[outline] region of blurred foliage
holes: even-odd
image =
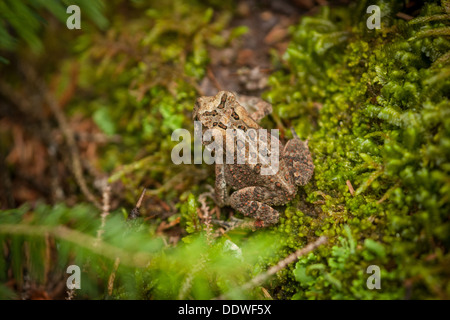
[[[241,234],[231,234],[229,238],[209,238],[205,231],[198,232],[185,243],[172,248],[165,245],[163,238],[157,235],[156,229],[143,224],[141,218],[137,221],[125,221],[123,217],[115,211],[107,218],[100,241],[97,232],[100,227],[100,221],[97,217],[96,209],[90,206],[80,205],[70,208],[64,205],[51,206],[40,204],[34,210],[27,206],[2,212],[0,219],[0,241],[8,243],[9,251],[6,259],[0,259],[0,280],[7,280],[7,269],[12,266],[15,283],[24,284],[24,278],[33,279],[35,285],[45,285],[50,275],[65,284],[67,266],[74,264],[81,267],[81,288],[77,293],[78,298],[151,299],[210,299],[235,288],[250,280],[252,275],[262,271],[263,261],[276,252],[279,247],[275,234],[260,233],[248,239]],[[0,287],[0,298],[4,299],[14,295],[7,287]],[[244,293],[233,291],[229,297],[235,299],[245,297]],[[114,274],[114,286],[110,289],[108,285],[111,274]],[[119,259],[120,263],[117,270],[113,267],[115,259]],[[52,250],[57,250],[57,261],[52,259]],[[262,298],[262,294],[258,293],[254,296]],[[70,228],[60,227],[68,224]],[[30,217],[23,222],[26,215]]]
[[[287,250],[295,249],[315,237],[324,234],[332,239],[333,247],[319,249],[316,253],[300,259],[294,270],[285,270],[284,281],[280,297],[292,296],[297,299],[350,298],[367,299],[416,298],[448,298],[450,294],[449,268],[450,224],[449,220],[450,204],[450,106],[449,102],[450,84],[448,59],[450,47],[450,25],[444,5],[428,3],[421,12],[421,16],[408,22],[384,15],[380,30],[369,30],[362,24],[353,24],[352,17],[364,12],[324,8],[321,14],[313,17],[304,17],[299,25],[291,29],[293,39],[284,57],[285,69],[274,74],[270,80],[273,89],[265,96],[274,104],[274,111],[283,119],[289,119],[303,138],[309,137],[315,165],[314,183],[306,186],[306,198],[313,203],[324,202],[321,214],[317,217],[297,209],[294,202],[277,228],[288,236]],[[373,264],[381,267],[382,290],[367,290],[365,269]],[[386,2],[381,2],[382,12],[397,12]],[[355,188],[354,196],[349,191],[347,181]],[[293,277],[299,282],[296,286],[292,281]]]
[[[44,48],[42,41],[42,28],[49,23],[46,19],[48,16],[54,17],[65,27],[66,21],[69,16],[66,12],[68,5],[77,5],[84,10],[82,11],[84,23],[86,17],[100,28],[105,29],[108,23],[102,12],[103,2],[100,0],[54,0],[50,1],[40,0],[24,0],[20,1],[10,0],[4,0],[0,2],[0,50],[15,51],[23,40],[33,52],[38,53],[42,52]]]
[[[7,285],[0,285],[0,298],[15,298],[30,281],[42,286],[67,279],[66,269],[71,263],[82,267],[82,289],[77,291],[77,298],[134,299],[210,299],[229,292],[230,299],[265,298],[260,287],[246,292],[238,290],[252,278],[322,234],[329,237],[329,246],[323,246],[277,274],[265,287],[274,299],[356,299],[448,298],[450,294],[449,159],[450,141],[449,74],[448,1],[428,3],[421,11],[421,15],[408,23],[394,17],[403,3],[395,1],[380,1],[383,14],[381,30],[367,30],[366,24],[368,1],[360,1],[347,8],[324,8],[319,15],[302,18],[300,24],[291,28],[292,41],[281,62],[281,68],[270,77],[271,90],[264,95],[274,106],[274,113],[288,126],[292,125],[303,139],[309,138],[316,167],[314,178],[287,207],[277,226],[255,232],[237,230],[218,237],[199,215],[201,207],[198,197],[214,179],[212,166],[203,165],[174,166],[169,156],[176,142],[170,140],[173,129],[186,128],[193,132],[191,112],[209,61],[208,47],[224,48],[244,31],[242,26],[226,33],[233,15],[233,4],[216,1],[138,1],[126,2],[115,0],[90,17],[101,28],[108,20],[109,28],[101,31],[89,27],[71,35],[71,41],[61,44],[38,35],[49,31],[34,22],[17,27],[13,21],[20,12],[30,12],[36,20],[39,12],[50,12],[62,22],[68,15],[60,12],[64,2],[31,1],[2,3],[14,13],[3,17],[0,26],[1,49],[7,49],[21,57],[28,57],[27,46],[35,50],[43,70],[60,74],[57,91],[71,81],[70,69],[78,67],[77,93],[64,109],[68,116],[79,114],[92,119],[106,135],[122,137],[120,142],[106,144],[95,166],[108,173],[111,185],[122,185],[119,209],[112,211],[102,228],[99,210],[80,201],[73,207],[38,203],[0,212],[0,243],[4,244],[3,257],[0,261],[0,282],[14,279],[15,293]],[[163,220],[160,216],[127,221],[127,212],[136,202],[136,193],[143,185],[151,188],[149,195],[177,204],[174,214],[166,219],[168,223],[180,221],[182,240],[174,246],[158,228]],[[381,290],[367,290],[368,265],[378,265],[381,269]],[[49,52],[63,52],[57,61],[40,51],[42,46]],[[100,2],[79,2],[82,12],[90,6],[97,9]],[[11,73],[7,79],[18,88],[21,80]],[[305,201],[320,210],[303,209]],[[13,44],[19,39],[26,40],[21,48]],[[349,191],[347,181],[356,189],[353,196]]]

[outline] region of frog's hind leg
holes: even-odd
[[[279,212],[263,202],[266,202],[272,200],[273,204],[279,204],[285,202],[282,200],[278,203],[275,199],[279,198],[280,194],[275,191],[260,187],[247,187],[233,193],[230,198],[230,203],[232,207],[246,216],[249,216],[256,219],[255,226],[262,227],[272,225],[277,223],[279,219]]]
[[[287,163],[290,168],[289,168],[293,175],[295,184],[301,186],[306,185],[312,177],[314,170],[314,166],[311,154],[308,147],[308,139],[304,142],[300,140],[292,128],[294,138],[288,141],[285,147],[283,152],[283,156]]]

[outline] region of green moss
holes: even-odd
[[[303,18],[299,25],[291,29],[292,41],[284,56],[285,68],[272,76],[270,80],[272,88],[266,95],[281,118],[290,118],[301,138],[309,138],[316,168],[313,182],[305,188],[307,201],[323,200],[322,214],[305,218],[305,214],[292,208],[287,208],[278,230],[288,236],[286,246],[295,250],[322,233],[329,236],[331,245],[315,254],[300,259],[293,272],[296,282],[289,273],[284,278],[283,296],[288,291],[297,293],[292,298],[356,298],[360,299],[401,298],[412,288],[412,298],[448,297],[450,292],[448,268],[450,239],[449,170],[450,106],[449,102],[450,84],[446,64],[435,67],[434,63],[450,51],[450,38],[437,36],[448,34],[430,32],[442,28],[449,30],[448,21],[407,22],[385,17],[380,31],[369,31],[351,24],[351,9],[325,9],[319,16]],[[381,267],[382,290],[368,290],[364,281],[369,276],[364,272],[370,263]],[[443,14],[443,8],[430,3],[423,9],[423,15]],[[349,192],[347,179],[356,191],[353,197]]]

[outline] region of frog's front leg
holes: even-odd
[[[249,216],[256,219],[255,226],[259,227],[263,227],[275,224],[279,221],[279,212],[268,205],[267,202],[278,204],[273,202],[283,203],[283,200],[279,201],[275,200],[283,196],[283,194],[263,187],[247,187],[232,193],[230,200],[230,205],[237,210],[246,216]]]
[[[226,181],[225,176],[225,165],[223,164],[217,164],[216,162],[215,169],[215,173],[216,177],[215,184],[215,188],[216,202],[219,207],[222,207],[228,204],[229,200],[229,192]]]

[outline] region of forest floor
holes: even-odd
[[[38,39],[0,53],[0,218],[0,296],[27,299],[63,299],[72,293],[65,288],[66,266],[74,261],[85,267],[90,283],[77,298],[210,299],[232,292],[235,298],[280,299],[392,299],[415,297],[449,298],[448,278],[448,177],[448,104],[448,18],[450,2],[382,1],[386,12],[381,30],[366,30],[367,2],[345,0],[245,0],[228,3],[211,0],[206,3],[173,0],[167,3],[117,1],[87,19],[82,30],[68,30],[64,24],[65,13],[59,18],[49,9],[25,2],[14,8],[43,18],[24,35],[36,33]],[[211,217],[229,221],[238,212],[230,207],[218,208],[211,194],[215,179],[214,166],[194,163],[175,165],[171,158],[174,130],[183,128],[193,133],[192,110],[197,97],[215,95],[220,89],[263,98],[273,103],[274,112],[263,120],[263,128],[278,129],[283,143],[294,126],[302,141],[308,139],[315,166],[314,177],[286,206],[276,208],[280,213],[279,223],[262,231],[249,228],[228,233],[220,224],[211,227]],[[270,274],[273,278],[256,290],[239,291],[254,279],[264,278],[291,255],[325,237],[329,240],[311,255],[293,258]],[[372,264],[382,266],[385,292],[367,290],[365,269]],[[141,266],[151,254],[152,266]],[[13,37],[22,34],[9,25]],[[101,18],[109,21],[110,25],[102,28]],[[130,220],[139,212],[141,219]]]

